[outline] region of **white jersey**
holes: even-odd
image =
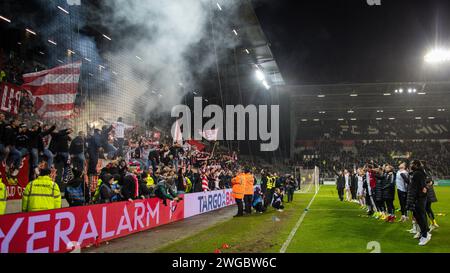
[[[364,194],[363,181],[363,177],[359,175],[356,177],[358,178],[358,182],[357,195],[362,195]]]
[[[397,190],[404,192],[407,192],[407,185],[406,183],[401,175],[402,173],[408,176],[408,172],[405,170],[399,170],[396,175],[396,184]]]
[[[349,175],[345,175],[345,187],[346,189],[350,189],[350,179]]]
[[[124,122],[115,122],[113,124],[115,131],[115,137],[118,138],[124,138],[124,134],[126,129],[130,129],[134,127],[129,125],[122,123]]]

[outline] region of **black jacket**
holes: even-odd
[[[185,191],[186,189],[186,187],[184,185],[184,176],[183,176],[179,173],[176,181],[176,185],[177,191]]]
[[[16,138],[18,134],[18,130],[17,126],[16,128],[10,125],[5,125],[4,129],[3,130],[2,138],[1,142],[6,146],[10,145],[13,146],[16,144]]]
[[[113,128],[112,124],[111,126],[106,128],[102,130],[100,135],[101,135],[100,139],[101,147],[103,147],[105,149],[109,142],[108,143],[109,138],[109,134],[112,130]]]
[[[358,184],[358,179],[356,174],[354,174],[349,177],[351,177],[350,186],[351,189],[357,190]]]
[[[145,180],[140,179],[138,180],[139,188],[139,196],[143,196],[147,198],[150,196],[151,192],[147,187],[146,182]]]
[[[261,190],[263,194],[265,194],[267,190],[267,184],[268,180],[266,174],[262,174],[261,183]]]
[[[100,185],[99,196],[99,203],[110,203],[112,198],[114,195],[114,193],[109,183],[102,183],[101,187]]]
[[[436,195],[435,191],[434,190],[434,182],[430,182],[432,183],[428,183],[427,188],[427,202],[433,203],[438,201]]]
[[[79,136],[76,136],[72,141],[69,148],[69,152],[71,155],[75,155],[80,154],[85,152],[86,143],[85,139]]]
[[[68,183],[65,189],[65,198],[66,200],[69,204],[69,206],[81,206],[89,202],[89,191],[84,182],[83,178],[81,177],[77,177],[68,182]],[[80,187],[81,185],[81,191],[84,197],[84,202],[80,203],[79,201],[73,200],[70,194],[69,193],[69,188],[76,188]]]
[[[378,201],[383,201],[383,189],[386,184],[386,177],[383,173],[383,175],[375,174],[376,184],[374,192],[375,200]]]
[[[425,172],[421,169],[415,171],[412,175],[412,177],[408,186],[407,199],[407,209],[411,211],[415,210],[415,205],[417,201],[417,200],[421,199],[426,198],[427,194],[422,192],[424,187],[425,189],[426,185],[426,177]]]
[[[30,138],[28,130],[27,132],[18,133],[16,137],[16,145],[15,143],[16,148],[25,148],[29,149],[30,147]]]
[[[395,188],[396,174],[394,173],[388,173],[390,174],[385,174],[385,179],[383,180],[382,193],[383,200],[394,200],[395,198]]]
[[[39,133],[37,141],[38,141],[38,149],[41,153],[43,151],[45,147],[44,142],[44,138],[48,135],[52,133],[56,128],[56,126],[52,126],[47,130]]]
[[[368,183],[366,175],[365,174],[362,176],[363,182],[363,188],[368,195],[368,193],[369,183]]]
[[[90,136],[88,136],[86,141],[87,143],[87,150],[88,152],[91,156],[97,154],[99,149],[100,147],[101,149],[101,136],[99,133],[95,132],[94,135]]]
[[[69,135],[67,128],[56,133],[51,133],[52,138],[50,143],[49,148],[53,153],[59,153],[57,152],[64,153],[68,153],[69,151],[69,142],[71,139]]]
[[[41,132],[42,129],[39,126],[38,130],[34,131],[28,131],[29,141],[29,147],[32,148],[39,149],[39,136]]]
[[[193,185],[193,192],[201,192],[202,190],[202,186],[200,176],[198,173],[190,173],[192,174],[188,175]]]
[[[339,175],[337,179],[337,187],[338,191],[340,189],[344,189],[345,187],[345,177],[343,175]]]
[[[125,175],[123,182],[123,186],[121,190],[122,195],[125,200],[132,199],[136,199],[140,196],[135,196],[135,192],[136,186],[135,181],[132,175],[127,175],[126,177]]]
[[[3,143],[3,136],[5,128],[7,124],[5,122],[1,122],[0,125],[0,143]]]

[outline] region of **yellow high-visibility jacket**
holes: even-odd
[[[6,212],[6,204],[8,195],[6,185],[2,183],[2,178],[0,178],[0,215],[4,215]]]
[[[52,180],[50,176],[39,176],[38,178],[32,181],[27,185],[23,194],[22,203],[22,212],[29,212],[47,210],[56,209],[61,208],[61,196],[59,186],[54,182]]]
[[[192,187],[192,183],[190,179],[188,179],[190,178],[186,176],[185,178],[186,180],[186,187],[185,192],[188,193],[191,191]]]
[[[275,188],[275,178],[273,177],[267,176],[267,190],[271,190],[271,189]]]
[[[102,179],[99,178],[97,181],[97,185],[96,189],[94,193],[93,200],[95,202],[99,200],[100,194],[100,188],[102,184]]]
[[[148,175],[146,179],[146,184],[147,188],[151,188],[155,183],[154,184],[154,180],[152,176]]]

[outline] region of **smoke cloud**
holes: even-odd
[[[238,41],[232,32],[233,25],[239,23],[235,13],[241,0],[109,0],[97,1],[97,8],[93,9],[87,1],[81,1],[81,6],[68,6],[67,0],[35,0],[35,4],[48,16],[32,19],[25,17],[18,18],[24,25],[29,26],[38,31],[40,37],[47,47],[46,55],[50,65],[60,65],[57,61],[66,63],[77,60],[83,60],[83,72],[80,82],[80,89],[83,96],[89,92],[86,109],[76,121],[76,127],[82,129],[85,123],[94,121],[101,117],[111,121],[122,115],[128,122],[133,122],[136,113],[148,117],[169,115],[172,106],[180,103],[187,92],[198,91],[206,71],[215,70],[216,54],[213,45],[213,27],[216,46],[222,49],[233,48]],[[103,33],[112,39],[99,38],[97,33]],[[61,6],[70,12],[70,16],[56,7]],[[67,55],[67,48],[76,51],[75,55]],[[57,42],[57,46],[47,43],[47,38]],[[223,11],[219,11],[218,2]]]
[[[115,48],[103,56],[112,64],[117,64],[117,71],[119,75],[110,81],[110,90],[123,85],[123,91],[119,95],[115,91],[107,100],[113,105],[123,105],[127,108],[133,107],[138,99],[145,113],[166,111],[170,112],[172,106],[180,103],[184,93],[190,91],[189,86],[196,86],[194,74],[200,74],[215,64],[215,56],[213,48],[207,46],[199,57],[198,50],[199,44],[211,44],[211,12],[216,6],[216,2],[208,0],[188,0],[172,1],[150,0],[110,0],[108,4],[108,9],[102,17],[102,24],[110,29]],[[232,46],[232,42],[225,42],[223,28],[228,25],[222,21],[220,24],[215,24],[215,37],[222,46]],[[232,29],[228,29],[228,36]]]

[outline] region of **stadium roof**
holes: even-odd
[[[291,110],[298,122],[325,120],[334,120],[338,121],[363,119],[364,120],[383,120],[406,119],[413,121],[419,119],[448,118],[450,109],[450,82],[410,82],[343,84],[323,85],[285,86],[284,91],[289,93],[291,104]]]
[[[271,45],[262,29],[261,25],[252,5],[250,0],[240,2],[239,16],[240,20],[239,30],[239,34],[242,40],[243,51],[248,50],[248,58],[243,58],[239,61],[243,64],[256,64],[268,75],[271,85],[284,85],[285,83],[271,49]]]

